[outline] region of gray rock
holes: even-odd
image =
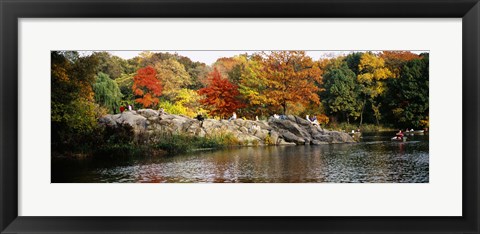
[[[145,117],[146,118],[154,117],[155,115],[155,117],[159,115],[158,112],[158,111],[150,109],[141,109],[137,110],[137,113]]]
[[[324,142],[331,143],[332,141],[332,137],[331,135],[327,135],[317,134],[318,135],[314,135],[313,138],[314,140]]]
[[[314,145],[326,145],[330,143],[322,141],[316,140],[312,140],[311,144]]]
[[[346,133],[333,131],[329,131],[328,134],[328,135],[332,137],[332,139],[331,143],[351,143],[355,142],[353,138],[348,134]]]
[[[296,144],[305,144],[305,140],[303,138],[299,137],[291,132],[287,131],[283,131],[279,133],[283,139],[288,142],[292,142]]]
[[[126,111],[119,115],[115,120],[117,124],[128,124],[133,127],[134,131],[138,132],[145,131],[147,128],[146,118],[140,115],[133,111]]]
[[[221,134],[231,134],[237,138],[241,144],[248,145],[265,145],[268,136],[268,144],[281,145],[295,145],[312,144],[317,145],[335,143],[354,142],[353,138],[345,133],[324,130],[319,126],[313,125],[308,121],[298,116],[288,115],[286,119],[282,120],[271,117],[268,121],[257,121],[238,119],[232,121],[224,120],[205,119],[204,121],[199,121],[186,116],[163,113],[159,115],[158,111],[149,109],[141,109],[137,111],[127,111],[121,114],[103,116],[98,120],[99,124],[116,127],[119,124],[128,124],[133,127],[135,134],[148,134],[147,138],[154,140],[159,137],[174,134],[183,134],[203,137]]]
[[[280,139],[277,145],[282,145],[280,146],[285,145],[296,145],[296,144],[292,142],[288,142],[282,139]]]

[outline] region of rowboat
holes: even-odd
[[[423,133],[426,131],[422,130],[416,130],[414,131],[407,131],[403,133],[406,135],[416,135],[414,134],[419,135],[425,134]]]
[[[395,136],[396,137],[391,138],[392,141],[405,142],[406,142],[407,138],[407,137],[400,138]]]

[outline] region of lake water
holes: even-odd
[[[341,144],[314,146],[287,146],[243,147],[213,151],[200,151],[184,155],[179,155],[171,157],[146,157],[124,160],[56,160],[52,162],[52,182],[83,183],[102,183],[106,182],[123,183],[161,183],[165,182],[176,183],[210,183],[214,182],[223,183],[318,183],[326,182],[333,183],[425,183],[429,182],[429,147],[428,134],[422,135],[409,136],[408,142],[393,142],[389,140],[395,133],[386,133],[364,134],[361,142],[350,144]]]

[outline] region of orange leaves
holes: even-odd
[[[139,69],[134,77],[134,83],[132,87],[133,92],[137,97],[135,100],[136,102],[141,104],[145,107],[152,107],[158,104],[159,100],[158,98],[162,93],[162,88],[161,81],[157,79],[155,69],[149,66],[144,68]]]
[[[143,90],[135,88],[134,89],[134,94],[137,96],[142,96],[144,94]]]
[[[301,103],[305,105],[311,102],[319,104],[320,100],[318,94],[321,90],[317,85],[322,83],[321,77],[322,73],[318,63],[314,62],[310,57],[306,55],[304,51],[273,51],[270,53],[265,55],[264,64],[264,71],[262,75],[266,82],[268,87],[265,91],[265,95],[268,99],[269,104],[283,108],[283,113],[287,112],[288,104]]]
[[[419,59],[422,57],[409,51],[383,51],[380,55],[381,58],[385,60],[385,65],[392,71],[393,75],[394,78],[398,78],[400,74],[403,63],[407,62],[414,59]]]
[[[409,51],[383,51],[379,56],[386,60],[392,60],[409,61],[415,59],[419,59],[420,57],[420,56]]]
[[[136,102],[141,103],[146,107],[150,106],[155,105],[159,102],[159,99],[155,97],[154,97],[149,93],[146,94],[142,97],[144,98],[138,98],[137,97]]]
[[[197,91],[199,95],[204,95],[204,98],[199,101],[210,109],[210,114],[225,117],[229,115],[236,110],[245,106],[244,104],[240,102],[238,97],[239,95],[238,87],[230,82],[228,79],[222,77],[219,71],[215,67],[214,71],[209,74],[209,85]]]

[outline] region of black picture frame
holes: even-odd
[[[420,233],[428,232],[471,233],[479,233],[479,162],[478,158],[479,128],[479,58],[480,6],[477,0],[297,0],[243,0],[141,0],[98,1],[90,0],[0,0],[1,32],[0,127],[0,179],[1,183],[0,206],[0,233],[253,233],[337,233],[341,232]],[[242,17],[276,18],[283,17],[325,17],[346,18],[361,17],[386,18],[462,18],[463,62],[462,93],[463,149],[463,217],[457,217],[30,217],[18,216],[18,110],[18,18],[57,18],[59,17],[71,18],[80,17],[92,18],[153,17]]]

